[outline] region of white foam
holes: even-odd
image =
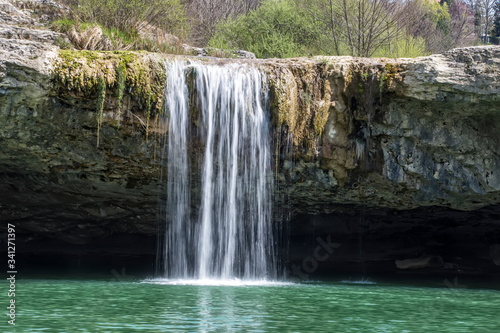
[[[234,279],[174,279],[156,278],[154,279],[147,279],[142,281],[142,283],[158,284],[163,285],[182,285],[205,286],[232,286],[236,287],[245,286],[286,286],[295,285],[295,283],[278,281],[268,280],[256,280]]]
[[[376,282],[369,279],[364,279],[364,278],[360,280],[342,280],[341,283],[352,284],[370,284],[368,285],[376,284]]]

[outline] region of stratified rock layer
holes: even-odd
[[[286,130],[280,133],[281,162],[278,175],[281,185],[279,192],[292,201],[294,209],[299,212],[322,213],[336,210],[331,204],[357,204],[365,206],[404,209],[436,205],[468,210],[498,203],[500,199],[499,151],[500,133],[500,47],[479,47],[452,50],[445,54],[413,59],[375,59],[335,58],[284,60],[270,65],[271,88],[274,95],[274,114],[278,124],[286,124]]]

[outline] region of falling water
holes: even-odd
[[[219,66],[175,61],[167,65],[166,114],[168,125],[168,139],[166,143],[167,174],[166,221],[164,275],[169,278],[182,279],[194,278],[199,279],[275,279],[275,261],[271,222],[271,194],[269,126],[265,110],[267,103],[266,77],[256,69],[248,65],[235,64]]]

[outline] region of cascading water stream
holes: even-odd
[[[254,67],[239,64],[223,65],[206,65],[174,61],[167,64],[166,111],[168,130],[165,152],[167,178],[165,212],[167,222],[164,248],[164,276],[174,279],[276,279],[276,263],[271,219],[272,179],[268,119],[265,111],[267,104],[267,85],[265,76]]]

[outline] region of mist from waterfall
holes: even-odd
[[[167,131],[164,150],[166,193],[162,219],[166,221],[165,239],[161,249],[163,275],[170,279],[236,279],[255,280],[276,278],[276,259],[272,223],[272,184],[268,113],[266,111],[268,98],[266,77],[256,68],[243,64],[209,65],[179,61],[167,62],[167,78],[165,99]]]

